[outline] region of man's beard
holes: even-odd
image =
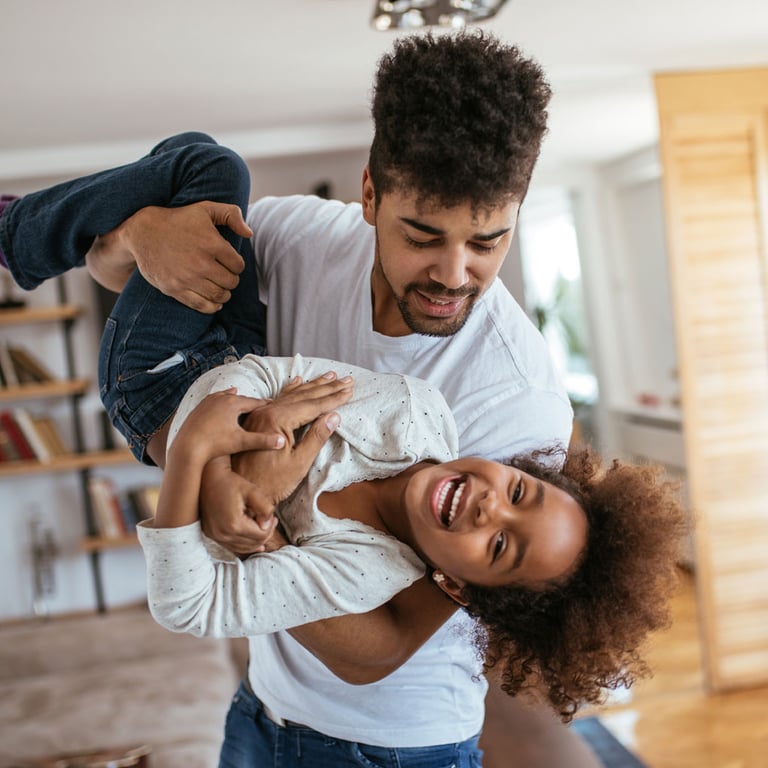
[[[465,325],[474,306],[478,293],[477,289],[470,288],[450,290],[436,284],[425,286],[411,284],[406,287],[403,296],[394,294],[400,312],[404,321],[411,331],[423,335],[438,337],[444,337],[454,335]],[[442,299],[449,298],[464,298],[462,309],[459,315],[446,318],[414,317],[410,310],[407,300],[407,296],[416,290],[428,296],[437,292]]]
[[[432,282],[425,286],[415,283],[411,283],[406,286],[402,295],[397,294],[383,267],[380,255],[380,247],[378,231],[375,232],[375,239],[374,270],[381,275],[392,293],[404,322],[412,332],[422,335],[437,337],[447,337],[455,334],[464,326],[468,319],[480,292],[478,288],[467,287],[456,289],[448,289],[438,283]],[[426,295],[438,295],[442,298],[466,298],[460,315],[445,319],[437,318],[415,318],[407,305],[407,296],[417,290]]]

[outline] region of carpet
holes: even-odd
[[[605,768],[650,768],[619,742],[613,735],[600,721],[598,717],[587,717],[573,721],[571,728],[576,732],[595,754]]]

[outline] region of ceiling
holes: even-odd
[[[351,144],[367,146],[369,140],[368,103],[375,64],[397,33],[373,31],[369,24],[373,0],[130,0],[0,0],[1,101],[0,130],[0,169],[21,159],[20,169],[52,148],[69,151],[149,142],[172,132],[193,128],[234,139],[232,146],[249,147],[256,153],[279,155]],[[651,73],[665,70],[768,66],[768,0],[510,0],[496,19],[483,25],[543,63],[554,89],[549,132],[541,159],[544,166],[604,162],[654,143],[657,132]]]

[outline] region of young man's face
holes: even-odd
[[[428,202],[418,205],[416,193],[393,192],[383,195],[377,206],[373,186],[366,170],[363,181],[363,213],[365,220],[376,228],[376,251],[372,282],[374,330],[385,335],[400,336],[415,333],[437,336],[453,335],[464,325],[476,301],[489,287],[497,275],[511,242],[519,210],[519,202],[513,201],[491,210],[474,211],[468,203],[448,209]]]

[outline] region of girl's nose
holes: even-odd
[[[503,498],[498,495],[495,490],[491,489],[480,498],[475,519],[476,525],[480,526],[490,524],[501,526],[509,524],[513,515],[513,511],[510,504]]]

